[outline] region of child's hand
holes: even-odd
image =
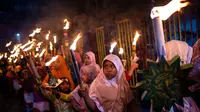
[[[131,68],[135,69],[138,68],[139,65],[136,63],[132,63],[131,66]]]
[[[81,87],[78,91],[78,93],[80,97],[85,98],[87,95],[88,97],[88,92],[87,88],[84,87],[84,88],[81,89]]]

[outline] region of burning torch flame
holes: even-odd
[[[157,18],[155,17],[159,17],[163,20],[164,20],[168,19],[171,15],[177,11],[180,11],[181,8],[185,7],[190,3],[185,1],[187,0],[172,0],[172,1],[167,4],[168,5],[155,7],[151,10],[151,15],[150,15],[152,19]]]
[[[34,37],[36,33],[40,33],[41,29],[42,28],[36,28],[33,32],[33,33],[28,36],[33,37]]]
[[[7,58],[7,53],[5,53],[4,56],[4,58]]]
[[[12,43],[12,41],[11,41],[5,45],[7,46],[5,47],[9,47]]]
[[[39,42],[37,45],[39,49],[40,47],[43,42]]]
[[[46,50],[47,49],[43,49],[39,56],[40,57],[42,57]]]
[[[32,43],[30,46],[23,50],[26,51],[24,52],[31,50],[35,44],[36,43]]]
[[[137,30],[136,32],[133,43],[132,44],[132,45],[136,45],[136,43],[138,39],[140,36],[140,35]]]
[[[12,62],[12,58],[9,57],[8,59],[10,63]]]
[[[1,53],[0,59],[2,59],[4,55],[2,54]]]
[[[31,44],[37,40],[33,39],[32,40],[31,42],[30,39],[27,43],[20,47],[22,49],[23,49],[27,46]]]
[[[58,59],[58,54],[57,56],[53,57],[52,58],[49,62],[45,63],[46,66],[49,66],[52,62],[56,61],[57,57]]]
[[[37,58],[40,54],[38,53],[33,57]]]
[[[75,50],[76,48],[76,44],[78,40],[82,37],[82,34],[80,32],[70,47],[70,49]]]
[[[68,28],[69,30],[69,24],[70,24],[68,20],[66,18],[64,21],[65,25],[63,29],[67,30]]]
[[[111,45],[111,50],[110,48],[109,52],[112,53],[114,49],[117,44],[117,42],[113,42]]]
[[[52,37],[54,38],[54,42],[56,45],[57,39],[57,37],[56,36]]]
[[[50,30],[46,35],[46,40],[49,40]]]
[[[39,51],[39,47],[36,47],[36,51]]]
[[[53,46],[52,42],[49,42],[50,46],[50,50],[52,51],[53,50]]]
[[[16,63],[17,62],[17,58],[12,62]]]
[[[121,56],[123,53],[123,48],[120,48],[119,53]]]
[[[13,46],[15,47],[14,48],[11,52],[12,54],[16,51],[19,52],[19,47],[23,44],[17,44]]]

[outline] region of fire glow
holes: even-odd
[[[46,40],[49,40],[49,36],[51,32],[49,31],[46,35]]]
[[[66,18],[64,21],[65,25],[63,29],[67,30],[68,28],[69,30],[69,24],[70,24],[68,20]]]
[[[119,50],[119,54],[122,55],[123,53],[123,48],[120,48]]]
[[[151,18],[153,19],[157,17],[159,17],[163,20],[167,20],[171,15],[177,11],[178,11],[182,10],[180,9],[187,6],[188,4],[189,6],[189,2],[186,2],[186,0],[172,0],[172,1],[167,4],[168,5],[155,7],[151,10]]]
[[[54,38],[54,44],[58,43],[57,42],[57,37],[56,36],[52,37]]]
[[[57,57],[58,59],[58,54],[57,56],[53,57],[52,58],[49,62],[45,63],[46,66],[49,66],[52,62],[56,61]]]
[[[33,31],[29,36],[31,37],[34,37],[36,33],[40,33],[41,29],[42,28],[37,28],[34,30]]]
[[[44,56],[43,55],[46,51],[46,49],[43,49],[39,56],[40,57]]]
[[[78,40],[82,37],[82,34],[80,32],[70,47],[71,50],[76,50],[76,44]]]
[[[117,44],[117,42],[113,42],[111,45],[111,50],[110,48],[109,52],[112,53],[114,49]]]
[[[140,36],[140,35],[137,30],[136,33],[134,37],[134,39],[132,45],[136,45],[136,43],[138,39]]]
[[[9,47],[12,43],[12,41],[11,41],[5,45],[7,46],[5,47]]]

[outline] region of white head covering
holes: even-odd
[[[98,64],[96,62],[95,54],[93,52],[89,51],[90,52],[86,52],[85,55],[86,55],[90,58],[91,62],[91,63],[92,64],[88,65],[83,64],[83,68],[85,66],[91,66],[91,65],[96,67],[98,74],[100,72],[100,68]]]

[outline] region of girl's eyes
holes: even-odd
[[[108,66],[110,65],[105,65],[104,68],[107,69],[109,68],[114,69],[116,67],[114,65]]]

